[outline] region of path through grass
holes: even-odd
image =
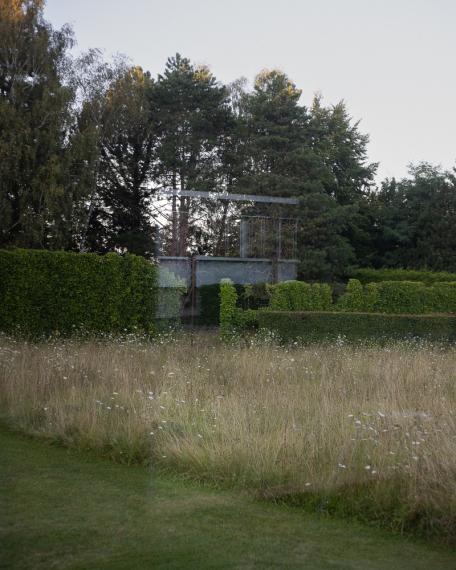
[[[222,492],[159,476],[144,467],[119,465],[88,455],[51,446],[0,429],[0,568],[11,569],[108,570],[187,569],[286,569],[290,568],[323,569],[456,569],[456,556],[449,551],[405,540],[374,529],[304,513],[298,510],[260,503],[236,493]]]

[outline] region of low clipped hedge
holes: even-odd
[[[141,257],[132,255],[77,253],[60,251],[30,250],[0,250],[0,331],[35,336],[57,334],[68,335],[74,333],[96,333],[141,332],[149,334],[154,331],[157,289],[157,271],[154,265]]]
[[[416,281],[429,284],[444,282],[456,282],[456,273],[442,272],[435,272],[423,270],[391,269],[379,269],[363,268],[355,271],[351,277],[358,280],[363,284],[386,281]]]
[[[450,315],[399,315],[370,313],[312,312],[301,312],[262,310],[255,313],[260,328],[275,332],[281,341],[287,342],[299,340],[306,342],[319,342],[332,341],[342,338],[350,341],[371,340],[402,340],[416,338],[421,338],[433,341],[456,341],[456,316]]]
[[[336,309],[344,311],[387,313],[394,313],[398,314],[405,313],[415,314],[438,313],[456,313],[456,282],[436,283],[429,285],[420,282],[406,281],[386,281],[375,283],[369,283],[363,286],[359,280],[351,279],[348,284],[345,294],[339,299]]]

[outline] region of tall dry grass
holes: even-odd
[[[152,344],[139,341],[86,342],[64,341],[33,344],[2,338],[0,357],[0,414],[8,423],[23,431],[83,448],[94,448],[122,462],[148,462],[201,479],[241,486],[273,498],[286,498],[324,510],[353,514],[363,518],[382,520],[396,528],[415,528],[452,539],[456,536],[456,350],[422,345],[375,348],[359,348],[341,345],[284,348],[257,342],[248,347],[222,346],[210,336],[200,336],[192,343],[189,338]]]

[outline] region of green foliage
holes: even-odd
[[[392,315],[372,313],[314,312],[292,312],[264,310],[257,313],[257,318],[259,327],[276,333],[281,340],[287,342],[300,339],[306,342],[332,341],[342,338],[350,341],[371,340],[381,341],[420,338],[438,341],[456,341],[456,316],[424,315]]]
[[[456,180],[455,171],[446,171],[425,162],[410,168],[409,177],[398,181],[394,179],[384,181],[371,204],[374,220],[373,226],[377,234],[375,266],[384,266],[398,268],[425,269],[456,272]]]
[[[256,309],[268,306],[270,299],[270,285],[265,283],[260,284],[245,284],[242,299],[243,308],[250,309]]]
[[[206,326],[216,326],[219,324],[220,310],[220,284],[202,285],[198,289],[199,304],[200,312],[198,319],[198,324]],[[264,284],[246,285],[234,284],[238,296],[237,301],[238,308],[247,310],[252,309],[257,309],[267,305],[269,301],[269,295],[267,289],[268,285]]]
[[[299,311],[318,310],[330,310],[332,303],[332,296],[331,287],[327,284],[310,284],[299,281],[286,281],[273,285],[269,286],[270,296],[270,301],[269,306],[271,310]]]
[[[220,286],[220,335],[223,340],[227,341],[233,338],[236,332],[238,316],[237,300],[238,296],[235,287],[230,279],[222,279]]]
[[[336,308],[345,311],[362,311],[383,313],[410,314],[439,313],[456,313],[456,282],[436,283],[430,286],[420,282],[406,281],[386,281],[375,283],[370,283],[363,287],[359,280],[350,279],[346,292],[340,299]]]
[[[27,335],[37,336],[55,334],[67,335],[78,332],[87,333],[134,332],[153,333],[156,305],[156,267],[142,258],[132,255],[121,256],[113,253],[104,256],[39,250],[0,250],[0,330]]]
[[[200,313],[198,319],[198,324],[206,326],[213,326],[219,324],[220,316],[220,284],[212,284],[210,285],[204,285],[199,287],[197,291],[199,303]]]
[[[74,93],[64,79],[64,72],[67,62],[67,52],[73,44],[72,33],[68,25],[57,31],[43,18],[44,3],[40,0],[17,1],[3,0],[0,5],[0,246],[64,248],[71,245],[72,192],[68,191],[68,148],[66,141],[72,120],[71,106]]]
[[[385,281],[417,281],[428,284],[444,282],[456,282],[456,273],[442,272],[436,272],[425,270],[395,269],[384,268],[380,269],[362,268],[353,272],[353,277],[358,279],[362,284]]]
[[[363,287],[360,281],[356,279],[350,279],[347,286],[346,290],[339,300],[338,304],[338,308],[342,310],[351,311],[364,311],[366,303]]]

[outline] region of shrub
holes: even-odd
[[[156,301],[156,267],[145,259],[134,255],[121,256],[113,253],[102,256],[95,254],[81,254],[72,252],[16,249],[0,252],[0,330],[34,336],[56,334],[67,335],[76,332],[130,332],[134,331],[151,333],[154,328]]]
[[[248,309],[257,309],[262,308],[268,306],[270,299],[270,289],[271,285],[263,283],[258,284],[247,284],[244,286],[244,290],[241,301],[243,308]]]
[[[332,294],[330,286],[326,284],[310,284],[299,281],[286,281],[269,286],[270,296],[271,297],[269,305],[270,309],[275,310],[297,311],[316,310],[330,310],[332,303]]]
[[[426,285],[420,282],[394,281],[387,281],[375,283],[370,283],[363,287],[360,281],[351,278],[347,286],[346,292],[339,300],[337,308],[344,311],[355,311],[399,314],[404,313],[416,314],[433,313],[456,313],[456,283],[436,283],[432,285]]]
[[[410,338],[424,338],[437,341],[451,341],[456,340],[456,316],[422,315],[399,315],[368,313],[318,312],[290,312],[265,310],[258,312],[257,316],[259,327],[275,332],[285,342],[300,339],[306,342],[315,342],[336,340],[341,337],[351,341],[364,340],[398,340]]]
[[[338,308],[345,311],[360,311],[364,310],[366,302],[365,301],[365,297],[363,287],[360,281],[356,279],[350,279],[347,286],[345,293],[340,297],[338,304]]]
[[[220,308],[220,284],[203,285],[198,287],[197,294],[198,295],[200,311],[199,310],[198,324],[206,326],[216,326],[219,324]],[[242,285],[234,284],[234,286],[238,295],[238,303],[239,303],[244,292],[244,288]]]
[[[373,282],[390,281],[418,281],[423,283],[430,284],[441,282],[456,282],[456,273],[439,272],[398,269],[379,269],[364,268],[356,270],[353,274],[352,277],[359,280],[364,284]]]
[[[238,296],[235,287],[230,279],[222,279],[220,286],[220,335],[223,340],[230,340],[236,332],[236,321],[237,305],[236,307]]]

